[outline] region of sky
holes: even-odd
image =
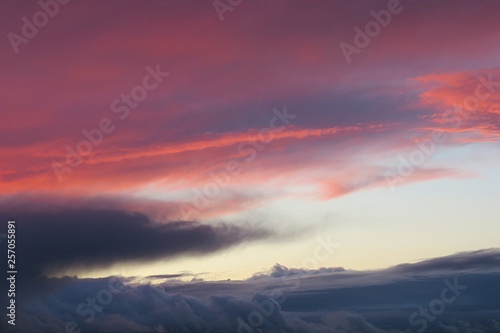
[[[482,253],[495,254],[499,246],[500,153],[500,42],[498,38],[500,3],[493,1],[350,1],[218,0],[205,2],[114,0],[109,1],[45,0],[0,3],[0,71],[3,83],[0,92],[0,217],[17,221],[20,263],[28,280],[40,279],[65,306],[59,285],[74,284],[76,290],[120,275],[130,288],[140,288],[161,276],[180,284],[204,281],[190,292],[227,280],[244,282],[246,290],[257,290],[255,276],[268,276],[282,267],[309,275],[357,272],[370,280],[374,271],[389,277],[396,265],[463,256],[474,258]],[[130,330],[169,328],[167,324],[132,321]],[[51,305],[33,298],[29,314]],[[387,330],[384,320],[370,321],[367,325]],[[222,300],[199,301],[209,307]],[[307,331],[293,319],[293,329]],[[25,330],[42,330],[32,323]],[[397,291],[392,281],[383,286]],[[234,318],[220,327],[234,325]],[[322,279],[316,288],[326,288]],[[366,320],[371,315],[356,313]]]

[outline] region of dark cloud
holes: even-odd
[[[294,271],[281,265],[273,267],[270,275],[244,281],[173,283],[167,282],[157,285],[133,283],[133,279],[118,278],[82,279],[66,277],[58,279],[40,278],[24,290],[18,311],[18,329],[23,332],[62,332],[67,322],[74,322],[83,333],[98,332],[182,332],[205,333],[209,332],[322,333],[404,333],[417,332],[420,326],[410,325],[409,317],[421,308],[429,308],[432,301],[441,298],[443,288],[447,286],[444,282],[457,280],[459,284],[468,286],[458,297],[446,305],[444,311],[429,322],[425,332],[434,333],[500,333],[500,289],[498,285],[500,269],[495,261],[484,260],[484,256],[496,257],[500,254],[499,250],[485,250],[432,259],[418,264],[422,267],[433,267],[432,262],[441,262],[444,268],[439,271],[430,270],[424,275],[420,269],[412,273],[407,269],[403,271],[392,268],[378,271],[340,271],[336,269],[290,275],[272,273]],[[98,299],[103,290],[111,290],[110,285],[114,285],[112,299],[95,312],[92,321],[89,314],[82,315],[78,308],[88,310],[88,306],[81,306],[90,298]],[[474,262],[485,262],[479,269]],[[465,265],[459,258],[470,263]]]
[[[486,269],[496,268],[500,267],[500,252],[496,249],[487,249],[471,252],[465,252],[443,257],[431,259],[411,264],[404,264],[398,265],[393,268],[393,271],[413,273],[428,273],[432,272],[453,270],[457,271],[468,270],[466,271],[477,270],[483,271]]]
[[[347,271],[342,267],[336,267],[324,268],[324,267],[317,269],[311,270],[307,269],[289,268],[278,263],[271,268],[270,272],[266,273],[258,273],[254,275],[251,279],[258,279],[268,277],[276,278],[296,276],[309,275],[314,275],[330,273],[341,272]]]
[[[79,208],[56,211],[43,211],[19,213],[15,215],[18,237],[18,258],[24,274],[33,275],[43,273],[47,270],[56,271],[62,268],[75,267],[100,267],[124,261],[150,261],[187,254],[207,254],[245,242],[264,239],[272,235],[269,231],[245,225],[237,226],[222,224],[209,225],[190,221],[175,221],[162,223],[153,221],[146,215],[115,210],[96,210]]]

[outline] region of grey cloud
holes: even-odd
[[[174,221],[162,223],[154,221],[144,214],[113,210],[98,210],[80,208],[54,211],[16,213],[18,242],[18,258],[25,275],[38,275],[49,269],[55,271],[67,267],[101,267],[120,262],[140,261],[144,262],[183,255],[203,255],[246,242],[265,239],[273,235],[270,231],[245,225],[239,226],[223,224],[210,225],[192,221]]]
[[[445,278],[451,281],[456,278],[468,287],[434,322],[430,322],[426,333],[454,333],[499,332],[500,304],[500,269],[494,260],[485,260],[484,257],[495,258],[500,252],[496,250],[486,250],[433,259],[419,263],[419,267],[430,267],[426,275],[421,268],[414,271],[390,268],[376,271],[341,271],[337,269],[325,270],[323,274],[303,272],[297,275],[281,274],[293,270],[280,265],[270,271],[279,275],[241,281],[174,283],[166,282],[158,285],[140,284],[133,283],[134,279],[121,279],[127,286],[96,314],[95,320],[88,323],[76,311],[78,305],[107,286],[112,278],[90,279],[65,278],[59,279],[39,278],[24,290],[19,309],[19,328],[24,332],[59,332],[68,321],[73,321],[82,329],[81,333],[100,332],[191,332],[195,333],[220,332],[233,332],[362,333],[408,333],[418,331],[408,321],[411,314],[440,296]],[[431,270],[435,262],[441,262],[444,268],[439,271]],[[481,269],[477,267],[476,262],[482,262]]]

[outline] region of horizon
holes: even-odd
[[[118,0],[102,1],[39,0],[3,2],[0,9],[0,69],[3,81],[0,91],[0,243],[4,273],[1,328],[22,332],[108,333],[115,332],[284,332],[457,333],[500,332],[500,304],[495,300],[500,228],[500,64],[500,3],[493,1],[426,1],[396,0],[362,1],[212,0],[207,2]],[[284,286],[292,276],[302,277],[296,289]],[[87,297],[100,303],[82,305]],[[276,289],[284,295],[266,293]]]

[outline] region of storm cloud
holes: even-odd
[[[30,212],[17,214],[18,256],[24,272],[29,275],[41,274],[47,270],[56,271],[61,268],[74,267],[101,267],[115,263],[135,261],[150,261],[182,255],[195,254],[199,255],[211,253],[249,241],[261,240],[270,237],[272,233],[261,228],[254,228],[247,224],[234,225],[222,224],[209,225],[194,221],[180,221],[158,222],[141,213],[133,213],[117,210],[95,210],[83,208],[75,208],[59,211]]]

